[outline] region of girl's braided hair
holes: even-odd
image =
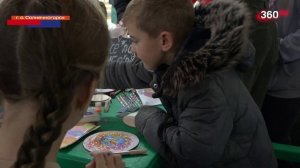
[[[59,137],[63,123],[69,116],[71,111],[70,104],[75,93],[75,89],[95,79],[99,78],[102,66],[105,62],[107,56],[109,43],[109,37],[106,22],[100,9],[90,0],[4,0],[0,5],[0,90],[6,99],[16,101],[27,98],[33,98],[38,102],[39,106],[35,123],[29,127],[24,136],[23,143],[18,152],[17,159],[13,166],[17,168],[21,167],[40,168],[45,166],[45,158],[49,152],[53,142]],[[6,21],[13,15],[68,15],[71,17],[70,21],[61,21],[61,28],[44,28],[10,27],[6,26]]]

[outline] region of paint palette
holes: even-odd
[[[101,126],[96,126],[95,124],[91,123],[79,123],[71,129],[67,131],[67,132],[60,146],[60,148],[64,148],[69,146],[70,145],[71,145],[80,139],[87,134],[99,128]]]
[[[139,141],[139,140],[136,135],[127,132],[119,131],[103,131],[105,132],[100,132],[92,135],[85,139],[83,143],[84,148],[89,151],[91,152],[96,151],[110,151],[114,153],[117,153],[127,151],[132,149],[138,145]]]

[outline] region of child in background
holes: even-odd
[[[22,167],[39,168],[58,168],[59,166],[56,161],[56,155],[66,131],[73,127],[81,118],[88,105],[95,88],[102,67],[106,59],[109,45],[109,36],[106,21],[95,1],[83,0],[25,0],[3,0],[0,5],[0,92],[4,99],[4,107],[5,111],[2,125],[0,129],[0,168],[14,167],[18,168]],[[6,26],[6,22],[14,15],[33,15],[31,14],[42,15],[71,15],[70,21],[62,22],[61,28],[35,28]],[[100,154],[93,154],[94,158],[87,167],[92,168],[118,168],[125,167],[120,155]]]
[[[135,124],[138,129],[152,146],[166,161],[169,167],[176,168],[276,168],[277,164],[265,124],[259,109],[236,72],[236,64],[241,62],[247,41],[249,22],[248,12],[244,4],[234,0],[215,0],[210,3],[201,4],[194,9],[190,0],[132,0],[128,6],[123,16],[123,21],[132,40],[132,49],[138,58],[131,63],[117,64],[121,67],[110,66],[110,70],[105,72],[112,72],[115,68],[124,69],[107,75],[112,75],[115,80],[108,83],[107,87],[114,82],[134,87],[140,81],[145,82],[150,73],[154,74],[150,86],[157,92],[152,96],[160,98],[165,108],[166,112],[157,107],[143,106],[135,118]]]

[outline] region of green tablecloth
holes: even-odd
[[[159,167],[161,160],[159,156],[146,141],[142,135],[134,128],[128,126],[123,123],[122,119],[116,116],[117,112],[121,107],[120,103],[114,98],[108,113],[102,113],[100,123],[101,127],[97,130],[85,136],[81,140],[65,149],[60,150],[58,154],[58,161],[62,168],[84,168],[86,164],[90,161],[91,157],[88,151],[85,150],[82,144],[83,140],[88,136],[96,132],[112,130],[129,132],[135,134],[139,138],[140,142],[137,148],[145,148],[148,150],[147,155],[123,156],[123,161],[124,159],[127,168],[152,168]]]

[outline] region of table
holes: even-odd
[[[96,132],[112,130],[129,132],[135,134],[139,138],[140,142],[137,148],[147,148],[147,155],[143,155],[123,156],[123,160],[125,161],[126,168],[155,168],[159,167],[162,162],[161,158],[159,156],[153,149],[146,141],[144,137],[138,132],[136,128],[132,128],[128,126],[123,123],[122,119],[116,116],[117,112],[121,107],[121,105],[116,99],[112,99],[112,102],[109,111],[101,114],[101,119],[100,123],[101,127],[97,130],[87,135],[80,140],[74,144],[66,148],[59,151],[57,158],[59,163],[62,168],[85,168],[85,165],[90,161],[91,157],[88,152],[84,148],[82,144],[83,140],[88,136]]]
[[[274,143],[273,142],[273,146],[275,154],[278,159],[289,161],[296,162],[300,163],[300,146],[296,146],[284,144]]]

